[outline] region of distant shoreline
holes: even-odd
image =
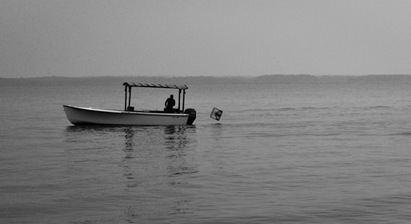
[[[85,77],[68,77],[50,76],[27,78],[0,78],[0,86],[19,86],[36,85],[40,86],[51,85],[112,85],[113,83],[120,84],[124,82],[161,83],[198,85],[219,84],[281,84],[316,83],[320,84],[335,83],[378,83],[382,82],[407,84],[411,84],[411,75],[404,74],[382,75],[377,74],[373,75],[349,76],[350,75],[313,75],[299,74],[291,75],[265,75],[253,77],[243,77],[245,76],[229,77],[199,76],[176,77],[148,76],[107,76]]]

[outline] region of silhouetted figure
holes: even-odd
[[[164,111],[168,112],[172,112],[174,111],[173,108],[175,104],[175,100],[173,99],[173,95],[171,94],[169,98],[165,101],[165,107]]]

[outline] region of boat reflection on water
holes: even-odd
[[[133,155],[132,155],[134,144],[133,140],[134,136],[134,130],[131,128],[126,128],[124,129],[125,135],[125,145],[124,152],[126,153],[125,158],[125,159],[129,159],[133,158]]]
[[[198,172],[198,165],[194,163],[194,156],[192,152],[196,147],[196,141],[193,137],[196,131],[195,127],[181,126],[165,126],[161,127],[153,128],[142,133],[140,128],[128,128],[124,129],[124,150],[125,154],[123,162],[123,169],[124,175],[127,179],[127,190],[132,194],[139,192],[139,200],[134,204],[128,206],[125,214],[129,214],[125,221],[134,222],[137,213],[141,216],[155,216],[161,218],[167,219],[172,215],[186,215],[194,213],[193,212],[189,203],[194,200],[191,195],[181,190],[191,185],[190,180],[191,176]],[[154,211],[149,208],[155,207]]]
[[[143,130],[141,128],[129,127],[124,129],[124,133],[125,140],[124,145],[125,159],[145,158],[143,162],[152,161],[151,165],[157,164],[156,166],[161,167],[167,165],[167,170],[170,176],[179,175],[189,173],[198,172],[187,166],[188,162],[185,159],[187,152],[193,150],[191,146],[195,146],[195,139],[187,135],[187,131],[191,135],[195,133],[195,127],[187,126],[163,126],[161,127],[153,127]],[[163,160],[167,158],[167,162]],[[161,161],[161,165],[157,163]],[[146,133],[141,133],[146,130]]]
[[[94,197],[103,197],[110,204],[115,204],[122,208],[124,219],[129,222],[135,222],[137,218],[158,217],[165,220],[172,214],[187,214],[192,213],[190,202],[195,200],[191,194],[182,189],[192,186],[191,180],[199,171],[199,164],[194,160],[197,146],[196,133],[196,126],[115,127],[81,126],[70,126],[65,129],[65,149],[69,173],[67,182],[71,182],[79,186],[87,186],[87,189],[107,189],[107,191],[96,193]],[[105,196],[115,194],[109,198]],[[79,188],[80,194],[83,188]]]
[[[195,149],[195,140],[185,133],[189,131],[192,133],[191,131],[195,131],[195,128],[190,127],[186,126],[167,126],[164,131],[164,136],[165,144],[170,162],[167,168],[170,176],[177,176],[181,175],[197,173],[198,171],[196,166],[191,165],[193,161],[193,158],[190,158],[190,152]]]
[[[185,161],[188,152],[196,149],[195,126],[158,126],[136,127],[96,126],[68,126],[65,130],[65,143],[68,143],[66,149],[83,151],[85,154],[77,156],[97,156],[101,158],[108,156],[104,159],[114,159],[120,155],[116,153],[120,148],[123,153],[122,160],[123,164],[126,160],[132,161],[133,165],[145,166],[144,171],[149,167],[158,167],[152,171],[160,167],[166,166],[170,175],[178,175],[188,173],[197,172],[190,167],[185,167],[189,162]],[[98,151],[98,155],[92,154]]]
[[[160,147],[164,147],[170,151],[184,151],[186,145],[191,143],[186,133],[189,129],[191,133],[195,133],[195,127],[183,126],[164,126],[162,127],[141,128],[131,127],[127,127],[123,129],[124,133],[125,140],[125,144],[124,151],[131,152],[137,150],[141,150],[142,147],[150,148],[154,144]],[[138,145],[134,143],[135,140],[138,141]],[[148,132],[146,134],[140,133],[146,131]]]
[[[166,126],[164,130],[164,141],[166,148],[170,151],[179,152],[183,153],[186,148],[186,144],[188,143],[186,132],[186,127],[182,126]]]

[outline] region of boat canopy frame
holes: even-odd
[[[184,111],[185,105],[185,99],[186,89],[188,89],[188,85],[181,85],[155,84],[141,83],[137,83],[131,82],[133,83],[124,82],[123,85],[125,88],[125,103],[124,110],[127,111],[133,110],[131,106],[131,91],[133,87],[148,88],[158,88],[173,89],[177,89],[179,90],[178,99],[178,110],[179,112]],[[181,94],[182,96],[182,103],[181,100]],[[179,109],[182,108],[181,110]]]

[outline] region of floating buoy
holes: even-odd
[[[219,109],[214,107],[211,112],[210,116],[211,118],[216,120],[219,121],[222,115],[223,111]]]

